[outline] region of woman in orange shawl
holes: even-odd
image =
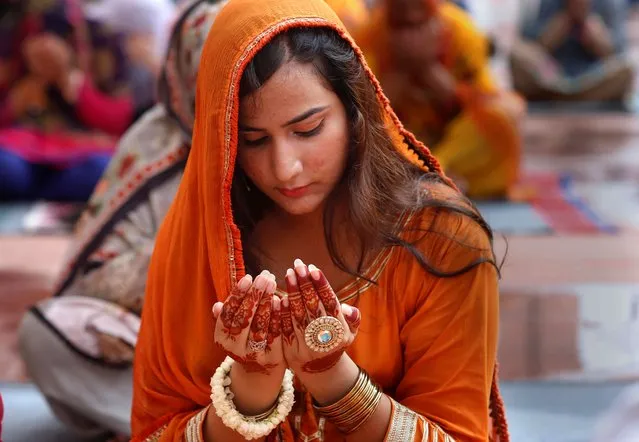
[[[355,39],[381,83],[399,117],[418,138],[433,147],[433,152],[446,172],[459,179],[470,198],[490,198],[508,196],[517,180],[520,163],[520,136],[517,124],[524,111],[524,103],[518,96],[500,91],[491,75],[488,59],[488,43],[463,10],[451,2],[438,0],[384,0],[373,13],[368,25],[355,34]]]
[[[475,210],[442,173],[436,159],[399,123],[362,55],[333,12],[323,0],[230,0],[219,14],[207,38],[200,62],[192,147],[178,193],[159,232],[149,270],[145,305],[134,363],[133,441],[242,441],[250,428],[269,430],[259,440],[278,441],[505,441],[509,439],[495,375],[498,328],[498,278],[490,229]],[[310,334],[309,328],[319,320],[331,323],[332,336]],[[295,373],[295,403],[290,411],[279,402],[292,392],[288,369]],[[322,354],[316,342],[328,343]]]

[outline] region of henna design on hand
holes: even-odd
[[[299,286],[302,294],[302,298],[308,316],[311,321],[323,315],[320,308],[320,299],[316,290],[310,279],[308,275],[304,277],[298,277]]]
[[[268,331],[269,331],[273,294],[263,294],[260,300],[252,320],[250,328],[249,340],[258,343],[266,341]]]
[[[281,305],[281,301],[273,301],[273,307],[271,312],[269,328],[267,336],[267,351],[270,351],[270,347],[276,338],[278,338],[281,334],[282,326],[282,322],[281,315],[282,317]]]
[[[283,340],[289,345],[291,345],[295,337],[295,335],[291,313],[290,305],[290,301],[287,296],[282,299],[282,303],[281,322],[282,336]]]
[[[243,295],[239,288],[236,286],[232,291],[230,295],[224,303],[219,317],[224,327],[224,331],[233,339],[237,334],[241,333],[241,327],[239,330],[235,329],[234,318],[242,303]]]
[[[345,351],[341,350],[327,355],[323,357],[306,362],[302,367],[302,370],[307,373],[320,373],[328,370],[337,364],[341,357],[344,352]]]
[[[250,322],[255,310],[257,304],[262,296],[264,291],[263,288],[256,288],[254,284],[249,289],[243,299],[226,331],[230,339],[234,339],[250,326]]]
[[[267,375],[269,375],[271,370],[277,367],[277,364],[265,364],[263,365],[257,362],[257,357],[256,353],[250,353],[245,356],[247,357],[242,357],[226,350],[227,355],[234,359],[234,361],[242,365],[243,369],[248,373],[257,373]]]
[[[316,280],[312,278],[314,286],[327,314],[334,317],[338,317],[340,306],[336,295],[322,271],[314,267],[313,272],[317,271],[319,278]]]
[[[298,326],[303,330],[308,324],[308,319],[306,314],[306,310],[294,271],[290,269],[287,271],[286,282],[290,311]]]
[[[302,295],[309,322],[323,315],[319,297],[311,278],[309,269],[301,260],[297,259],[294,263],[297,280]],[[311,265],[311,269],[316,267]]]
[[[356,332],[359,328],[361,321],[361,314],[360,310],[356,308],[351,306],[352,311],[350,315],[345,318],[346,319],[349,326],[349,327],[353,333]]]

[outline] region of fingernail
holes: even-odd
[[[349,317],[351,316],[353,312],[353,308],[350,306],[346,304],[342,304],[342,314],[343,312],[344,316]]]
[[[357,308],[353,307],[351,307],[351,312],[349,316],[349,318],[353,321],[357,320],[360,314],[359,310]]]
[[[308,269],[313,280],[317,281],[320,279],[320,275],[319,270],[315,265],[311,264],[308,267]]]
[[[289,283],[292,284],[294,284],[296,280],[295,273],[296,272],[292,269],[288,269],[286,273],[286,278],[287,278]]]
[[[259,275],[263,277],[256,278],[256,279],[253,284],[253,285],[256,290],[265,291],[270,281],[266,278],[261,275]]]
[[[242,291],[247,291],[251,284],[251,281],[249,275],[245,275],[239,282],[238,284],[238,288]]]
[[[274,296],[272,302],[272,307],[274,311],[280,311],[281,303],[280,298],[276,296]]]
[[[281,303],[284,308],[288,308],[289,306],[289,301],[288,296],[283,296],[281,300]]]
[[[302,277],[306,277],[307,274],[306,267],[301,259],[296,259],[294,262],[295,269],[299,276]]]

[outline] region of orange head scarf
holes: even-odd
[[[180,440],[190,412],[210,403],[210,377],[225,356],[213,341],[214,324],[211,309],[214,302],[224,299],[244,272],[240,232],[233,220],[230,194],[236,158],[238,135],[239,86],[243,71],[254,55],[276,35],[294,27],[329,27],[350,42],[364,66],[363,56],[331,8],[322,0],[230,0],[216,18],[203,49],[197,87],[195,120],[191,151],[179,190],[160,230],[149,271],[145,304],[135,363],[132,427],[135,440],[141,440],[166,424],[166,433],[176,436],[164,440]],[[411,162],[425,170],[441,173],[438,163],[424,146],[402,127],[370,70],[366,67],[367,74],[377,93],[394,146]]]

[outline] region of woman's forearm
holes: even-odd
[[[322,373],[297,373],[300,380],[320,406],[328,405],[337,401],[343,397],[352,389],[358,378],[360,369],[348,355],[344,354],[336,365]],[[384,440],[388,427],[391,415],[391,405],[388,396],[382,395],[382,398],[375,411],[361,427],[346,437],[349,442],[375,442]]]
[[[542,32],[538,40],[540,44],[550,51],[552,51],[567,39],[571,31],[571,21],[565,13],[560,13],[552,18]]]
[[[245,371],[242,365],[235,363],[231,369],[230,377],[231,381],[230,388],[234,395],[233,401],[236,408],[239,412],[247,416],[253,416],[258,415],[270,409],[277,400],[281,390],[284,373],[284,368],[278,369],[273,369],[273,372],[267,375],[259,373],[252,373]],[[203,436],[205,442],[226,442],[245,441],[244,437],[226,426],[216,412],[215,407],[211,406],[208,411],[203,426]]]
[[[594,15],[587,23],[583,30],[582,41],[585,47],[594,55],[599,58],[606,58],[614,53],[614,44],[612,36],[602,19]]]

